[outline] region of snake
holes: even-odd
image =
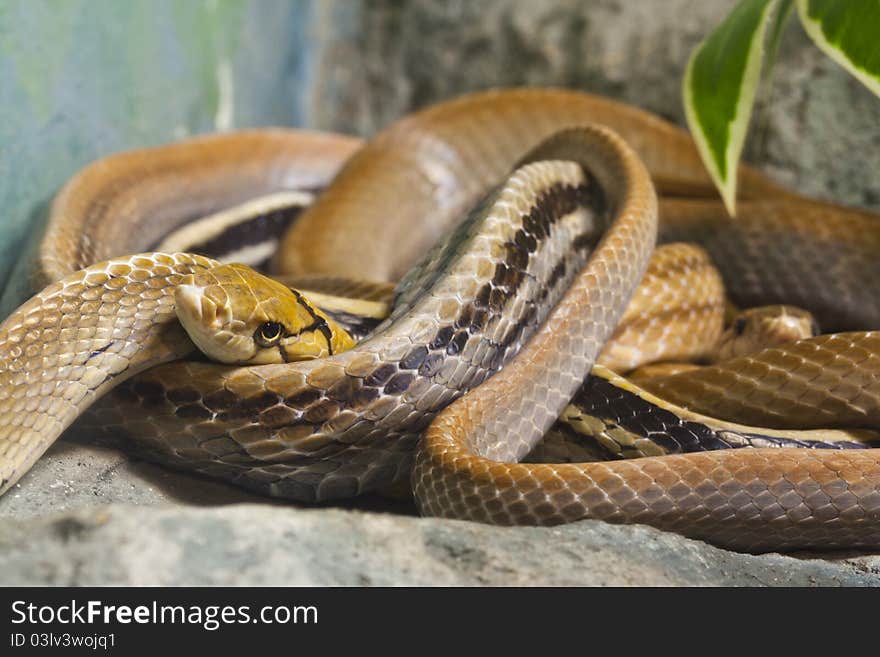
[[[880,406],[880,300],[871,286],[880,274],[880,228],[872,212],[799,196],[746,165],[739,166],[738,216],[727,215],[687,132],[639,108],[576,90],[522,88],[477,92],[409,114],[364,144],[352,137],[289,129],[263,129],[211,136],[108,156],[79,172],[54,198],[44,232],[16,276],[37,292],[0,324],[0,491],[8,490],[60,434],[109,435],[125,448],[173,467],[223,479],[260,493],[306,502],[333,501],[403,482],[411,487],[421,514],[506,525],[550,525],[590,518],[617,523],[642,523],[728,548],[749,551],[880,546],[880,452],[873,448],[834,449],[833,439],[808,449],[779,449],[792,426],[823,436],[878,428]],[[639,287],[659,235],[661,242],[696,241],[711,255],[735,304],[788,303],[807,308],[828,332],[637,385],[594,364]],[[191,355],[199,339],[178,322],[175,299],[199,308],[221,264],[203,254],[154,250],[181,226],[192,227],[203,245],[229,238],[236,249],[291,279],[334,276],[396,286],[389,315],[355,344],[334,343],[333,319],[304,300],[296,300],[303,335],[251,308],[240,322],[250,341],[235,362],[215,363]],[[578,419],[632,440],[637,423],[672,438],[703,432],[732,448],[583,463],[521,463],[574,400],[577,408],[604,404]],[[208,233],[201,217],[277,193],[287,197],[258,216],[264,242],[249,246],[245,232]],[[310,360],[289,360],[277,343],[306,336]],[[204,312],[220,314],[224,299],[215,296]],[[264,362],[263,351],[288,362]]]

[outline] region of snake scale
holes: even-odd
[[[501,524],[555,524],[585,518],[644,523],[741,550],[880,546],[880,453],[875,449],[737,449],[580,464],[517,463],[534,447],[576,393],[597,388],[584,380],[640,281],[655,243],[659,210],[661,241],[699,241],[717,264],[737,304],[794,303],[814,312],[826,334],[686,374],[669,376],[638,399],[660,394],[692,412],[783,430],[796,419],[807,429],[880,428],[880,334],[870,331],[880,321],[880,227],[872,213],[801,197],[744,165],[739,172],[739,217],[727,218],[686,132],[642,110],[589,94],[553,89],[514,89],[478,93],[422,110],[394,124],[365,145],[349,137],[289,130],[244,131],[107,157],[82,171],[57,195],[30,274],[36,294],[0,325],[0,490],[8,489],[65,428],[93,437],[104,431],[129,448],[163,463],[220,478],[272,495],[313,502],[351,496],[410,479],[421,513]],[[281,189],[301,196],[306,207],[281,236],[291,217],[269,216],[279,244],[273,268],[287,275],[334,275],[379,282],[400,281],[391,316],[351,350],[314,361],[231,367],[194,359],[145,368],[190,354],[193,346],[173,317],[173,289],[186,275],[215,266],[203,256],[150,252],[168,232],[207,214]]]

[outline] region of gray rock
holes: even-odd
[[[274,503],[237,488],[204,478],[177,472],[132,458],[120,451],[91,445],[79,444],[62,440],[55,444],[16,485],[0,499],[0,524],[10,517],[23,518],[87,510],[113,503],[136,505],[186,504],[191,505],[223,505],[233,503]]]
[[[31,518],[91,510],[115,503],[142,506],[222,506],[248,503],[270,507],[274,506],[287,507],[287,502],[256,495],[227,483],[188,473],[175,471],[143,461],[119,451],[95,445],[60,440],[48,450],[22,479],[0,498],[0,535],[4,521],[10,518]],[[416,515],[412,501],[396,501],[376,496],[363,496],[342,504],[347,508],[388,511],[400,514]]]
[[[614,526],[592,520],[556,528],[497,528],[463,522],[336,510],[304,510],[241,504],[220,509],[130,507],[118,504],[97,509],[6,523],[0,541],[0,585],[464,585],[606,585],[845,586],[880,585],[880,562],[827,561],[774,555],[753,556],[732,553],[641,526]]]

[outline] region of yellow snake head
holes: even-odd
[[[228,364],[264,364],[313,359],[341,352],[354,345],[354,340],[326,314],[315,307],[299,293],[241,264],[228,264],[187,276],[174,291],[177,316],[196,346],[211,359]]]
[[[817,336],[820,331],[816,321],[811,313],[798,307],[785,305],[773,305],[753,308],[743,311],[736,316],[721,337],[717,351],[717,360],[723,360],[753,353],[765,348],[775,347],[786,343]]]

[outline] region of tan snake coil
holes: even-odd
[[[741,218],[726,220],[687,135],[643,111],[585,94],[553,90],[516,90],[472,95],[410,116],[371,141],[285,237],[277,264],[288,274],[329,274],[394,281],[532,148],[561,129],[595,122],[619,131],[638,154],[605,129],[574,131],[545,145],[446,242],[404,282],[390,322],[349,352],[313,362],[238,368],[195,362],[166,364],[123,383],[76,424],[91,435],[101,426],[156,459],[277,495],[312,501],[354,495],[408,477],[416,454],[412,486],[424,513],[500,523],[549,524],[590,517],[619,522],[641,522],[746,550],[880,545],[880,462],[877,451],[747,449],[575,465],[515,464],[543,435],[583,380],[643,272],[654,241],[655,198],[643,161],[662,195],[663,236],[698,238],[716,258],[734,295],[745,302],[794,303],[815,311],[825,329],[866,329],[878,323],[878,299],[869,286],[878,274],[879,233],[874,215],[797,197],[744,167],[741,173]],[[108,158],[84,171],[57,198],[35,272],[40,283],[65,278],[27,304],[0,327],[0,349],[7,366],[0,375],[0,477],[7,489],[65,426],[114,378],[138,370],[139,348],[161,361],[189,348],[173,321],[153,330],[142,310],[124,301],[138,296],[168,316],[167,291],[183,273],[211,263],[187,256],[154,256],[99,267],[85,276],[74,271],[119,253],[143,251],[186,219],[279,188],[321,189],[357,143],[323,135],[266,131],[211,138]],[[751,358],[696,385],[666,380],[664,393],[689,401],[713,384],[725,390],[722,408],[706,410],[747,422],[753,406],[778,425],[785,410],[812,409],[816,426],[878,426],[880,336],[865,332],[815,338]],[[603,223],[616,216],[596,246]]]

